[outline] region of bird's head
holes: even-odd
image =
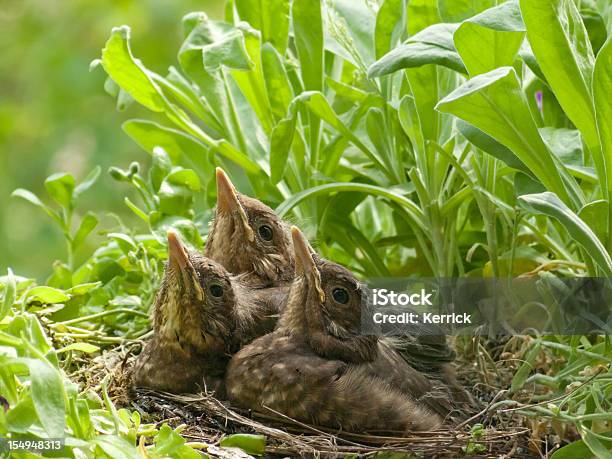
[[[293,333],[300,333],[305,335],[313,350],[321,355],[356,362],[373,360],[376,350],[377,337],[360,334],[362,301],[364,293],[363,286],[349,270],[335,263],[318,257],[299,228],[291,227],[295,259],[295,276],[288,299],[286,311],[281,320],[281,326]]]
[[[198,353],[227,352],[233,331],[233,316],[236,299],[229,273],[219,264],[195,252],[189,250],[182,244],[177,233],[169,230],[168,237],[168,260],[163,278],[155,302],[153,314],[153,325],[156,334],[167,343],[172,343],[186,351]]]
[[[217,210],[208,237],[205,249],[206,256],[218,262],[233,274],[249,273],[255,276],[262,287],[274,286],[289,280],[293,275],[293,260],[289,228],[269,207],[256,199],[240,194],[222,169],[217,168],[216,174],[217,184]]]

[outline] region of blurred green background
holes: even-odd
[[[113,26],[128,24],[132,27],[134,52],[153,70],[165,74],[168,65],[176,63],[176,54],[181,42],[181,17],[189,11],[205,11],[210,17],[221,18],[223,14],[223,0],[0,0],[0,276],[10,267],[18,274],[43,280],[50,273],[52,260],[65,257],[64,241],[60,232],[40,210],[22,200],[10,197],[11,192],[18,187],[29,189],[48,202],[44,189],[44,179],[53,172],[66,171],[72,173],[78,182],[98,163],[104,172],[95,187],[86,193],[77,209],[77,215],[86,211],[126,213],[121,200],[125,192],[105,173],[111,164],[126,168],[134,159],[146,164],[147,154],[136,146],[120,129],[123,120],[140,116],[140,107],[134,104],[121,114],[116,111],[114,100],[103,91],[105,76],[101,68],[89,73],[89,62],[97,58]],[[81,249],[81,257],[92,251],[92,245]]]

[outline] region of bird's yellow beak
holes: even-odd
[[[183,287],[188,290],[193,290],[198,299],[203,299],[204,294],[199,282],[196,277],[195,269],[189,259],[189,255],[186,247],[183,245],[177,232],[171,229],[167,231],[168,257],[170,266],[177,270],[180,274],[183,281]]]
[[[180,239],[176,231],[172,230],[168,230],[167,233],[168,250],[169,260],[170,264],[173,265],[182,271],[184,270],[189,263],[189,258],[187,250],[180,240]]]
[[[235,187],[225,172],[221,168],[217,167],[216,170],[217,194],[217,206],[219,211],[230,213],[238,210],[243,211],[237,196]]]
[[[249,223],[248,217],[238,198],[236,190],[233,184],[225,172],[221,168],[217,167],[216,169],[217,189],[217,213],[229,215],[234,219],[240,221],[244,231],[250,241],[254,241],[254,235]]]
[[[308,241],[301,231],[296,226],[292,226],[291,230],[295,259],[296,274],[302,274],[316,270],[316,266],[312,255],[313,251]]]

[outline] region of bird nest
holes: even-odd
[[[109,395],[117,405],[138,411],[144,421],[158,424],[167,423],[174,428],[182,425],[181,435],[191,442],[209,445],[208,454],[216,458],[216,447],[223,436],[236,433],[254,433],[266,436],[266,457],[344,457],[349,456],[370,457],[382,452],[405,453],[407,457],[455,457],[467,454],[472,457],[540,457],[534,453],[532,430],[523,417],[510,412],[502,412],[489,409],[506,393],[490,385],[481,385],[477,395],[484,408],[453,428],[400,436],[392,432],[351,433],[303,423],[267,408],[257,412],[239,409],[207,392],[196,394],[180,395],[143,390],[133,391],[129,389],[128,370],[134,358],[133,347],[120,346],[106,352],[70,376],[89,389],[100,391],[103,385],[108,387]],[[469,387],[475,388],[472,380]]]

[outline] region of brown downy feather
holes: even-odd
[[[276,330],[245,347],[231,359],[226,379],[227,393],[232,401],[246,408],[262,410],[268,407],[301,421],[354,431],[392,430],[404,432],[414,430],[430,430],[440,426],[453,408],[443,384],[438,391],[434,383],[412,368],[393,350],[373,336],[360,336],[361,286],[350,272],[336,264],[319,259],[313,253],[300,231],[293,229],[293,240],[296,259],[296,275]]]
[[[220,265],[195,252],[189,252],[180,242],[176,234],[171,231],[168,236],[169,248],[169,260],[153,307],[152,318],[154,334],[136,360],[132,375],[133,384],[137,387],[145,387],[174,393],[193,392],[202,389],[214,390],[223,395],[223,381],[229,358],[245,344],[273,329],[282,299],[272,288],[269,293],[262,290],[256,295],[251,295],[248,287],[242,283],[240,277],[234,278]]]
[[[294,274],[294,260],[289,225],[277,216],[272,209],[256,199],[240,194],[225,173],[218,167],[217,172],[217,208],[205,248],[205,255],[223,265],[232,274],[241,274],[244,283],[253,287],[262,287],[277,286],[287,293]],[[387,346],[395,348],[409,365],[448,385],[457,402],[467,405],[472,405],[471,396],[457,383],[454,367],[449,363],[455,360],[455,353],[448,344],[444,335],[432,335],[421,334],[402,336],[384,340]],[[269,233],[264,227],[270,228],[271,240],[263,239]]]

